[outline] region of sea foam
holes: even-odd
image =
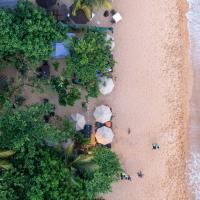
[[[200,200],[200,120],[199,122],[200,116],[200,109],[199,111],[200,105],[200,0],[187,0],[189,5],[189,10],[187,14],[190,43],[190,48],[189,52],[194,74],[193,79],[193,91],[191,103],[191,112],[189,128],[189,141],[190,151],[191,155],[187,163],[187,169],[188,179],[189,185],[192,191],[195,195],[195,200]]]

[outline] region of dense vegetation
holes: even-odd
[[[80,90],[73,84],[71,83],[70,85],[70,82],[62,76],[58,76],[60,77],[52,77],[51,79],[51,83],[54,89],[57,91],[59,99],[59,103],[62,105],[68,105],[73,106],[75,104],[76,100],[80,99],[81,95]]]
[[[111,190],[111,184],[118,179],[118,175],[122,170],[117,156],[109,148],[98,146],[93,147],[89,143],[88,138],[85,138],[83,134],[75,131],[74,124],[57,116],[48,122],[54,112],[54,106],[48,103],[38,104],[27,106],[22,105],[26,98],[22,97],[24,85],[39,89],[41,85],[50,86],[57,91],[60,105],[74,105],[75,101],[81,98],[81,87],[87,90],[86,103],[88,100],[88,96],[96,97],[99,93],[97,73],[101,75],[108,75],[108,69],[114,67],[114,60],[110,48],[110,41],[105,40],[105,34],[98,32],[88,32],[83,34],[80,38],[74,37],[71,42],[70,51],[71,55],[66,58],[67,66],[63,73],[53,76],[38,77],[37,73],[33,73],[36,69],[30,70],[31,66],[43,60],[48,60],[52,51],[52,42],[59,40],[63,40],[66,36],[66,30],[60,26],[51,14],[33,4],[28,1],[20,0],[15,10],[4,9],[0,8],[0,70],[8,64],[12,64],[21,72],[32,71],[25,75],[12,78],[4,76],[0,76],[0,200],[94,200],[99,194],[107,192]],[[86,0],[84,2],[93,6],[99,6],[108,1],[98,0],[92,1]],[[59,67],[59,62],[56,61],[52,64],[57,72]]]
[[[45,122],[43,117],[52,111],[52,106],[48,104],[36,104],[29,107],[21,107],[14,109],[10,103],[6,103],[4,107],[1,111],[0,120],[0,148],[4,151],[12,150],[14,153],[10,159],[13,167],[6,170],[0,165],[1,170],[0,173],[0,199],[5,200],[42,200],[46,199],[51,200],[58,200],[62,199],[73,200],[92,200],[100,193],[109,191],[111,183],[117,179],[117,175],[121,170],[118,159],[114,153],[109,149],[101,147],[94,148],[89,148],[80,142],[74,129],[70,126],[66,124],[59,128]],[[82,151],[78,152],[81,147]]]
[[[43,60],[48,59],[53,49],[52,42],[66,38],[66,32],[62,26],[58,24],[52,14],[48,13],[44,9],[40,8],[28,1],[21,0],[14,11],[8,9],[2,8],[0,10],[0,62],[2,67],[5,67],[7,63],[13,63],[17,68],[23,72],[33,64]]]
[[[88,92],[89,96],[96,97],[98,96],[99,92],[98,84],[99,80],[98,81],[97,73],[101,74],[106,75],[108,74],[108,70],[114,66],[115,62],[112,53],[110,49],[110,41],[107,41],[105,33],[91,31],[86,33],[80,38],[73,37],[70,47],[70,56],[66,60],[67,67],[65,71],[65,75],[69,77],[75,77],[80,83]]]

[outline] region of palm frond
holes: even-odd
[[[74,142],[70,142],[72,143],[67,144],[67,146],[64,150],[64,153],[66,157],[70,157],[72,155],[74,148]]]
[[[91,19],[92,15],[92,7],[84,4],[84,5],[81,6],[81,8],[85,14],[88,19]]]
[[[81,0],[76,0],[74,4],[73,10],[72,11],[72,15],[75,16],[76,16],[77,9],[78,11],[81,7]]]
[[[108,9],[110,9],[111,11],[112,7],[112,3],[108,0],[103,0],[103,4],[102,5]]]
[[[0,160],[0,168],[2,169],[6,169],[7,170],[13,168],[12,162],[11,164],[9,161],[5,160]]]
[[[94,157],[95,156],[89,155],[80,155],[72,162],[75,163],[82,163],[80,164],[91,162]]]
[[[8,158],[14,155],[16,152],[11,150],[0,150],[0,158],[5,158],[3,159]]]

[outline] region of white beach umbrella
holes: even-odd
[[[112,117],[112,113],[109,107],[104,105],[103,105],[96,107],[96,108],[93,114],[94,118],[95,116],[96,121],[101,122],[99,123],[104,123],[108,121],[110,121],[111,117]]]
[[[103,77],[100,79],[99,86],[99,88],[100,92],[104,95],[111,93],[114,87],[114,83],[112,79],[111,78]]]
[[[111,40],[111,45],[110,43],[111,51],[114,49],[115,45],[114,37],[109,34],[107,34],[106,37],[106,41]]]
[[[113,130],[107,127],[104,126],[98,129],[97,130],[95,137],[96,137],[98,143],[105,145],[111,143],[113,139],[114,135],[112,131]]]
[[[77,113],[71,116],[72,118],[76,123],[76,130],[79,131],[83,129],[84,129],[85,123],[86,125],[85,117],[79,113]]]

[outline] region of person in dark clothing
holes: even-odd
[[[142,171],[138,171],[140,172],[137,172],[137,174],[139,178],[143,178],[144,174],[143,175]]]
[[[160,149],[160,145],[156,143],[152,144],[152,148],[155,149],[153,150]]]

